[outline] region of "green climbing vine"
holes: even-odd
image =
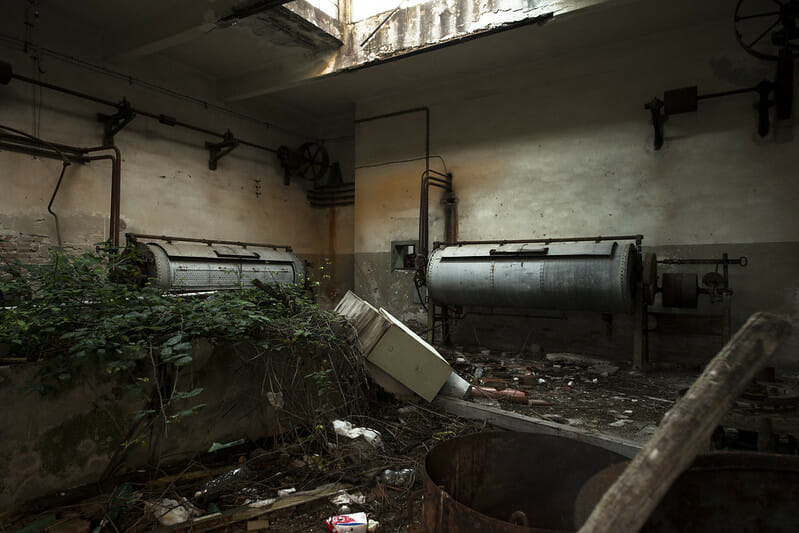
[[[5,345],[8,355],[40,362],[40,373],[31,387],[43,394],[51,394],[82,381],[90,369],[115,381],[119,389],[142,398],[147,404],[134,415],[134,419],[176,421],[195,412],[205,404],[195,401],[202,391],[200,387],[178,390],[178,377],[193,361],[194,346],[199,339],[232,345],[245,342],[260,355],[281,352],[294,358],[313,371],[301,375],[322,395],[343,388],[329,382],[332,376],[343,377],[330,362],[337,358],[351,363],[356,360],[340,317],[315,305],[299,288],[270,285],[219,292],[204,298],[180,296],[168,293],[149,283],[136,284],[136,255],[118,254],[100,246],[95,252],[72,256],[56,249],[46,264],[26,265],[0,260],[0,292],[5,306],[0,310],[0,345]]]

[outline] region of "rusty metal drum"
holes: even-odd
[[[795,508],[799,498],[799,456],[746,452],[714,452],[698,456],[689,469],[679,476],[641,529],[641,533],[679,533],[687,531],[699,531],[706,533],[746,532],[751,533],[778,533],[799,531],[799,514]],[[596,474],[581,490],[575,505],[575,524],[581,525],[604,493],[627,466],[623,463],[608,468]]]
[[[581,488],[590,478],[607,467],[625,461],[625,457],[614,452],[569,438],[514,432],[491,432],[460,437],[439,445],[426,456],[424,475],[424,498],[422,516],[427,533],[451,533],[471,531],[513,533],[551,531],[574,531],[574,503]]]

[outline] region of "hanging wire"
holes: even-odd
[[[408,162],[412,162],[426,159],[427,158],[424,156],[412,158],[399,160],[395,160],[378,163],[356,166],[355,169],[370,168],[385,166],[395,164],[399,164]],[[449,173],[448,169],[444,160],[441,155],[430,155],[430,158],[435,158],[439,159],[441,163],[445,173]]]

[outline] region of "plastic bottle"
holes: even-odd
[[[414,470],[409,468],[405,468],[400,470],[395,470],[387,469],[382,472],[379,477],[380,482],[387,485],[397,487],[402,487],[410,485],[414,476]]]

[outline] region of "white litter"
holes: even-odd
[[[161,525],[168,526],[181,524],[188,521],[191,516],[198,516],[199,512],[189,505],[181,505],[177,500],[164,498],[160,500],[145,503],[145,508],[158,520]]]
[[[325,522],[329,530],[334,533],[367,533],[368,529],[367,514],[362,512],[360,513],[348,514],[329,517]]]
[[[364,504],[366,500],[365,496],[360,492],[356,492],[351,494],[346,491],[340,491],[334,495],[330,498],[330,502],[336,505],[347,505],[355,503],[356,504]]]
[[[376,448],[382,447],[382,443],[381,434],[375,430],[363,427],[355,427],[349,422],[341,420],[335,420],[332,422],[335,433],[340,436],[344,436],[353,439],[363,438],[367,442]]]
[[[271,499],[266,499],[253,502],[249,504],[249,507],[254,508],[261,508],[268,507],[275,503],[278,500],[275,498],[269,498]]]

